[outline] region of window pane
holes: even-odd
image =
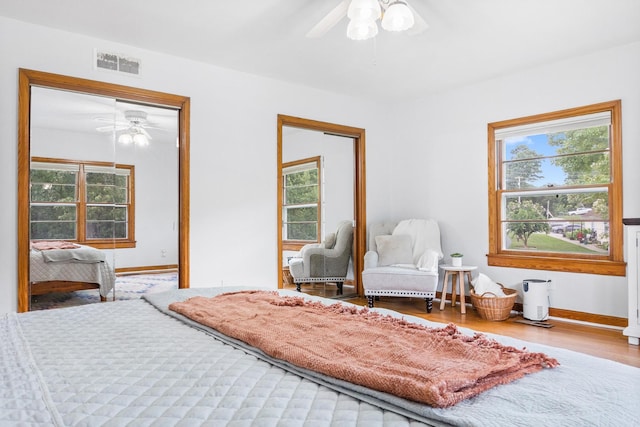
[[[287,233],[286,240],[294,240],[317,241],[317,223],[287,223]]]
[[[503,205],[506,209],[506,219],[511,220],[566,219],[573,219],[578,216],[588,220],[609,220],[608,195],[607,191],[577,191],[573,192],[566,190],[562,192],[547,191],[534,194],[523,192],[503,193]],[[518,203],[523,203],[519,207]]]
[[[76,202],[76,185],[71,185],[51,184],[49,183],[43,184],[31,183],[31,202],[57,202],[61,203],[68,202]]]
[[[86,233],[88,239],[127,238],[127,208],[120,206],[87,206],[87,224]]]
[[[503,234],[504,238],[503,249],[514,250],[520,250],[532,252],[552,252],[568,254],[579,254],[608,255],[609,245],[608,222],[570,222],[551,225],[547,223],[527,223],[511,222],[503,224]],[[540,229],[549,226],[552,231],[548,232],[531,230]]]
[[[51,170],[35,169],[31,171],[31,202],[76,202],[76,172],[72,171],[61,171]]]
[[[610,183],[611,179],[609,148],[609,126],[602,126],[593,128],[568,131],[562,133],[531,135],[515,138],[508,138],[503,141],[503,189],[516,189],[539,188],[552,186],[597,184]]]
[[[87,221],[86,230],[86,235],[87,239],[110,239],[114,238],[114,221]]]
[[[76,221],[76,205],[32,205],[30,211],[31,221]]]
[[[124,204],[128,203],[128,192],[126,187],[124,188],[116,187],[115,190],[114,199],[114,203],[119,204]]]
[[[115,181],[116,175],[113,173],[105,173],[89,172],[86,174],[87,188],[87,203],[115,203]]]
[[[115,188],[113,186],[91,185],[87,185],[87,203],[114,203],[114,192]]]
[[[568,253],[608,254],[609,244],[609,233],[608,210],[602,209],[596,205],[596,209],[582,207],[561,215],[553,215],[552,200],[556,198],[546,195],[531,197],[513,195],[509,194],[503,198],[506,211],[504,216],[507,220],[502,221],[503,235],[503,249]],[[606,192],[588,193],[566,194],[562,196],[566,199],[581,197],[585,200],[590,197],[602,197],[606,201]],[[566,203],[560,206],[566,207]]]
[[[127,226],[125,222],[103,221],[87,221],[87,239],[123,239],[127,237]]]
[[[285,194],[285,204],[290,205],[299,204],[314,203],[318,201],[318,185],[310,185],[309,186],[289,188],[286,189]]]
[[[50,170],[42,169],[31,169],[31,183],[46,183],[69,184],[76,185],[76,176],[77,172],[73,171]]]
[[[76,226],[75,222],[31,222],[31,240],[76,240]]]
[[[31,239],[41,240],[44,239],[76,239],[76,209],[75,205],[54,206],[47,205],[43,206],[36,205],[31,207]]]
[[[114,186],[115,184],[115,177],[116,177],[115,173],[97,172],[87,172],[86,175],[87,184],[93,185]]]
[[[285,175],[285,187],[293,187],[298,186],[307,185],[311,183],[318,183],[318,169],[314,168],[297,172],[287,173]]]
[[[308,207],[290,207],[286,209],[286,219],[288,223],[295,222],[304,222],[302,221],[310,222],[308,221],[317,222],[317,206],[314,206]]]
[[[609,153],[599,153],[595,154],[586,154],[574,155],[557,158],[519,160],[504,163],[504,182],[503,187],[507,190],[518,190],[547,188],[573,185],[606,184],[610,182],[610,174]]]

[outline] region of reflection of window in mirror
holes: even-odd
[[[295,250],[307,243],[320,241],[322,179],[321,178],[321,156],[283,163],[282,169],[283,173],[283,204],[282,209],[283,227],[282,234],[283,244],[289,249]]]
[[[135,247],[133,212],[134,190],[134,165],[121,165],[109,166],[102,162],[97,162],[33,157],[31,164],[31,199],[30,203],[31,215],[30,222],[31,240],[67,240],[99,248],[108,247]]]

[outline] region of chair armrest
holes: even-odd
[[[371,268],[376,268],[378,265],[378,259],[379,257],[377,252],[373,251],[369,251],[365,253],[364,258],[364,270]]]

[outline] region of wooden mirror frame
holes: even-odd
[[[171,107],[178,109],[179,130],[179,210],[178,261],[179,265],[178,288],[189,288],[189,144],[190,98],[182,96],[108,83],[25,69],[19,69],[18,101],[18,228],[17,233],[18,263],[18,312],[24,312],[29,310],[30,295],[29,288],[30,216],[30,121],[31,87],[36,86],[111,97],[117,100],[130,101],[153,105]]]
[[[322,132],[333,135],[353,138],[354,144],[354,212],[355,223],[354,236],[354,254],[353,265],[355,288],[358,295],[363,295],[363,289],[360,276],[364,263],[364,255],[366,251],[366,187],[365,164],[365,129],[283,115],[278,115],[277,122],[277,177],[278,189],[277,204],[278,280],[278,288],[283,288],[283,274],[282,270],[283,260],[282,219],[283,186],[282,173],[282,149],[283,127],[291,127]]]

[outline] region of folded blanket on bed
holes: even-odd
[[[81,246],[77,244],[71,242],[63,241],[38,241],[34,242],[31,242],[31,247],[34,249],[40,250],[63,249],[67,249],[80,248]]]
[[[107,259],[103,251],[90,247],[82,246],[78,246],[78,248],[72,249],[53,249],[41,251],[45,262],[64,262],[69,261],[83,263],[94,263],[103,262]]]
[[[193,320],[260,349],[267,354],[298,366],[370,388],[436,407],[450,406],[500,384],[505,384],[530,373],[559,365],[556,360],[541,353],[533,353],[503,345],[478,333],[473,337],[461,334],[453,324],[440,328],[430,328],[356,307],[337,304],[328,306],[318,302],[306,301],[302,298],[281,296],[276,292],[260,291],[247,291],[219,295],[213,298],[195,297],[183,302],[172,303],[168,308]]]

